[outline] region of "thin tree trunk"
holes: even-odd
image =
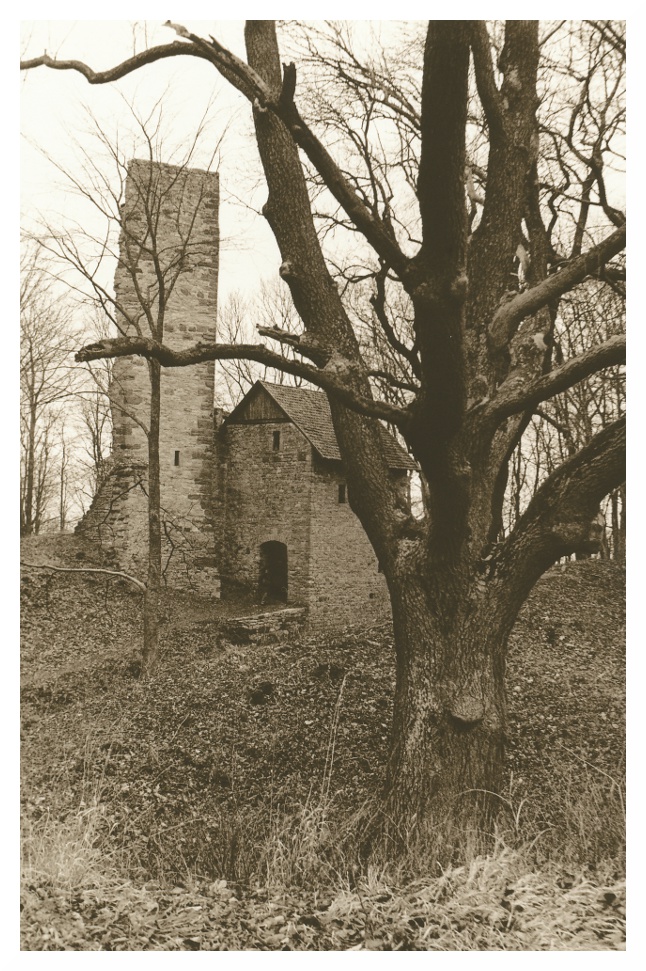
[[[59,527],[61,532],[64,531],[66,523],[66,505],[65,501],[66,497],[65,488],[66,460],[66,453],[65,442],[62,440],[62,446],[61,467],[59,489]]]
[[[30,408],[29,424],[28,443],[26,467],[26,479],[24,509],[24,535],[31,535],[34,531],[34,514],[33,510],[34,490],[35,441],[35,432],[36,420],[34,409]]]
[[[142,674],[149,674],[153,672],[157,664],[159,649],[159,606],[161,586],[161,544],[159,435],[160,419],[161,383],[161,367],[157,361],[149,361],[151,390],[150,409],[150,426],[148,434],[148,488],[149,492],[148,505],[148,570],[146,590],[144,597],[144,637],[142,661]]]
[[[619,501],[618,518],[618,527],[616,532],[612,531],[615,538],[615,558],[620,562],[625,562],[626,556],[626,486],[624,482],[617,491],[617,497]]]
[[[612,540],[612,552],[613,558],[618,560],[621,558],[620,543],[619,501],[619,490],[614,490],[611,495],[611,518]]]

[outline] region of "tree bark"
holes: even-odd
[[[625,483],[617,489],[611,495],[612,539],[612,557],[619,562],[625,562],[626,550],[626,492]]]
[[[487,595],[482,579],[439,571],[429,574],[417,570],[390,583],[397,661],[397,675],[394,707],[393,742],[388,765],[384,801],[384,828],[390,838],[406,840],[415,829],[423,837],[429,833],[454,827],[457,835],[470,825],[483,832],[500,806],[496,796],[502,784],[506,716],[504,678],[508,634],[518,608]]]

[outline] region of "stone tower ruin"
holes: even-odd
[[[198,343],[215,341],[219,250],[218,214],[219,191],[218,174],[135,159],[128,167],[121,221],[119,261],[115,276],[117,325],[122,334],[156,339],[178,350]],[[171,586],[190,586],[212,594],[218,592],[212,517],[214,470],[213,429],[214,362],[161,371],[160,464],[164,576]],[[150,388],[147,362],[139,356],[115,359],[109,397],[113,422],[113,450],[106,476],[79,530],[98,533],[102,548],[110,550],[122,568],[145,576],[147,557],[147,429],[149,420]]]

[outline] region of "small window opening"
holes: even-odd
[[[347,502],[346,486],[345,482],[338,485],[338,503],[342,504]]]
[[[174,455],[174,466],[179,466],[180,464],[180,452],[179,450],[175,450]]]
[[[280,435],[281,435],[280,431],[273,431],[273,450],[277,452],[280,448]]]

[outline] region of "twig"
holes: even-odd
[[[146,593],[146,585],[137,579],[126,573],[119,571],[110,570],[101,568],[77,568],[61,567],[45,564],[36,564],[30,563],[20,560],[21,567],[25,567],[33,569],[48,570],[60,572],[98,573],[123,578],[134,584],[141,592]]]
[[[328,745],[328,750],[326,756],[322,794],[324,802],[328,802],[329,794],[338,729],[341,699],[347,677],[347,673],[343,678],[337,697],[331,728],[331,736]]]

